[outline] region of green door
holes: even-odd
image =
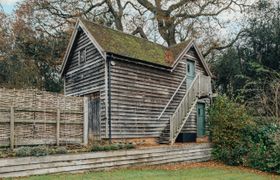
[[[197,136],[200,137],[205,136],[206,128],[205,113],[205,104],[203,103],[198,103],[197,106]]]
[[[186,69],[187,73],[187,88],[189,88],[191,84],[195,77],[195,62],[193,61],[189,61],[188,59],[187,63],[187,67],[186,65],[187,71]]]

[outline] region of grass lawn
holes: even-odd
[[[79,180],[77,179],[85,180],[89,179],[100,180],[157,180],[163,180],[167,179],[176,180],[190,179],[209,180],[223,179],[238,180],[253,180],[274,179],[278,179],[280,180],[280,176],[265,173],[245,168],[225,166],[224,165],[212,162],[205,163],[183,164],[178,164],[158,166],[154,166],[138,168],[122,169],[109,171],[99,172],[93,172],[78,174],[64,174],[52,175],[34,176],[23,179],[36,180],[51,180],[55,179],[64,180]]]

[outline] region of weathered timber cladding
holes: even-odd
[[[105,60],[94,45],[86,34],[81,30],[77,34],[77,35],[72,48],[66,68],[66,72],[64,77],[65,79],[65,95],[73,95],[80,96],[89,95],[95,92],[100,92],[100,106],[101,104],[100,110],[101,126],[101,136],[104,137],[105,135],[106,112],[105,107],[106,109],[105,102]],[[82,49],[86,49],[86,62],[79,62],[79,54]]]
[[[166,71],[123,61],[119,61],[115,60],[115,65],[111,67],[112,93],[112,138],[122,138],[153,137],[159,137],[162,131],[166,126],[171,116],[182,99],[186,91],[186,83],[184,83],[177,94],[166,112],[159,121],[158,118],[160,114],[176,90],[186,74],[186,61],[188,57],[187,55],[193,57],[192,60],[196,61],[196,73],[206,74],[201,62],[199,62],[197,55],[192,48],[182,59],[174,70],[173,72]],[[186,123],[192,124],[193,118],[191,118]],[[191,129],[187,131],[194,131]]]
[[[194,108],[190,116],[184,126],[182,130],[181,129],[181,133],[196,133],[197,131],[197,108]],[[206,119],[207,120],[208,113],[208,109],[210,105],[210,99],[208,98],[204,98],[202,99],[201,99],[197,102],[204,103],[205,103],[205,107]],[[207,122],[206,125],[206,129],[208,129],[207,126]]]
[[[184,59],[186,59],[190,58],[190,59],[195,61],[196,67],[196,73],[200,73],[204,75],[208,75],[206,73],[206,71],[203,66],[200,60],[198,59],[200,59],[194,48],[191,48],[188,52],[184,57]]]
[[[167,125],[170,117],[174,112],[185,94],[186,90],[186,85],[185,81],[159,121],[158,117],[176,90],[186,74],[186,63],[187,59],[195,61],[196,69],[196,73],[207,75],[206,71],[199,59],[200,58],[193,47],[182,58],[175,69],[171,72],[167,70],[159,69],[147,66],[136,64],[124,58],[123,61],[119,59],[112,59],[116,62],[111,67],[111,108],[112,138],[130,138],[153,137],[159,137],[162,131]],[[101,138],[107,137],[106,130],[106,112],[105,99],[106,95],[105,88],[105,60],[86,34],[81,30],[79,30],[70,53],[64,75],[65,81],[65,95],[87,96],[95,92],[100,92],[100,116]],[[182,132],[192,132],[196,131],[196,108],[187,121],[185,126]],[[86,49],[86,62],[79,62],[79,57],[82,49]]]

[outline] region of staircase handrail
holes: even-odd
[[[184,96],[179,104],[173,114],[173,115],[177,112],[184,100],[188,94],[190,90],[193,86],[197,79],[199,78],[200,74],[197,74],[193,81],[192,82],[190,86],[187,90]]]
[[[160,120],[160,119],[170,104],[178,92],[180,88],[181,88],[183,84],[186,80],[187,76],[185,76],[178,87],[175,91],[170,99],[167,104],[164,108],[160,115],[159,114],[158,120]]]

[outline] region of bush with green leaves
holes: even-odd
[[[67,148],[65,147],[57,147],[56,149],[55,147],[53,154],[67,154],[68,152]]]
[[[213,145],[213,157],[218,160],[230,165],[240,165],[247,166],[265,171],[280,173],[280,124],[274,121],[271,121],[267,118],[259,118],[250,116],[244,106],[234,103],[225,96],[220,96],[215,99],[213,106],[209,110],[209,128]]]
[[[43,146],[37,146],[29,147],[31,146],[20,147],[14,150],[15,154],[14,155],[18,157],[36,156],[46,156],[52,154],[64,154],[68,153],[68,151],[66,147],[50,147],[42,145]]]
[[[46,146],[34,146],[36,147],[32,147],[31,150],[31,155],[34,156],[46,156],[50,154],[50,151],[48,147]]]
[[[261,123],[258,119],[258,126],[251,131],[250,140],[251,143],[250,150],[247,155],[247,164],[243,164],[247,166],[248,166],[265,171],[272,172],[280,173],[280,128],[279,124],[276,124],[269,122],[262,121]]]
[[[243,133],[247,131],[250,126],[254,126],[252,119],[246,112],[245,107],[237,105],[229,100],[226,96],[220,96],[215,99],[214,105],[209,109],[209,128],[211,136],[211,139],[214,145],[214,149],[213,154],[216,159],[222,161],[227,164],[232,165],[237,165],[242,164],[244,160],[243,156],[248,153],[249,146],[247,138],[243,136]]]
[[[21,147],[16,149],[15,150],[15,156],[20,157],[32,156],[31,155],[31,147]]]
[[[132,149],[136,147],[134,145],[129,143],[130,144],[114,144],[104,145],[94,144],[91,149],[91,151],[95,152],[98,151],[112,151],[117,150],[128,149]]]

